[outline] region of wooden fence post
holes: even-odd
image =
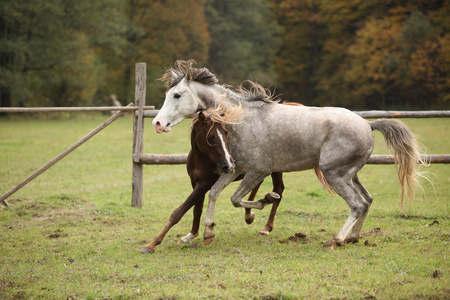
[[[133,164],[132,187],[132,198],[131,205],[134,207],[142,208],[143,188],[143,165],[139,163],[139,158],[143,151],[143,140],[144,124],[143,109],[145,104],[146,90],[146,63],[136,63],[135,80],[136,80],[135,89],[135,105],[139,107],[139,109],[134,117],[133,128],[133,143],[132,156]]]

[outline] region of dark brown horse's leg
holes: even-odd
[[[199,229],[201,217],[203,209],[204,199],[206,197],[203,197],[197,201],[194,206],[193,215],[193,219],[192,228],[189,234],[181,238],[182,242],[186,243],[190,242],[193,238],[197,237],[199,233]]]
[[[179,221],[189,209],[201,199],[204,199],[206,192],[213,186],[208,183],[202,185],[197,186],[189,196],[186,201],[173,211],[166,225],[162,231],[154,238],[152,242],[144,246],[140,251],[140,252],[144,254],[149,253],[154,253],[156,246],[160,244],[169,230],[176,224],[179,222]]]
[[[250,208],[245,208],[245,222],[248,224],[252,224],[254,221],[255,215],[251,210]],[[248,201],[254,201],[254,200],[259,189],[262,183],[262,180],[251,192],[249,196]]]
[[[273,192],[277,193],[280,197],[280,201],[274,202],[272,206],[268,221],[267,222],[265,226],[259,233],[259,234],[264,235],[269,235],[269,231],[270,233],[273,229],[273,226],[274,220],[278,206],[281,200],[283,191],[284,191],[284,186],[282,178],[282,173],[280,172],[275,172],[270,176],[272,176],[273,184]]]

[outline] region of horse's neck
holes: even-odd
[[[201,90],[197,92],[200,96],[201,102],[202,100],[202,105],[201,105],[203,109],[210,108],[216,108],[219,104],[232,105],[234,106],[240,103],[244,104],[241,97],[237,94],[231,90],[221,85],[215,84],[215,85],[208,87],[208,89]],[[225,103],[221,103],[222,100]]]
[[[211,161],[211,159],[205,153],[201,151],[197,143],[195,137],[194,131],[195,129],[195,124],[192,129],[191,136],[191,150],[189,154],[189,159],[192,161],[191,168],[193,164],[197,168],[204,168],[207,166],[213,169],[214,169],[215,165],[215,162]],[[193,171],[193,169],[189,169],[188,172],[189,173]],[[206,136],[205,139],[206,141]]]

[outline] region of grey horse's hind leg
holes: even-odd
[[[358,242],[360,237],[361,230],[368,212],[370,205],[372,204],[373,198],[370,193],[366,190],[359,180],[358,176],[356,174],[353,178],[353,183],[355,187],[358,191],[361,196],[366,200],[369,206],[366,211],[362,213],[362,214],[358,219],[351,232],[349,238],[348,236],[346,242]]]
[[[259,173],[247,172],[244,177],[241,183],[231,198],[232,204],[236,207],[241,207],[255,209],[263,209],[267,205],[272,204],[281,200],[281,196],[277,193],[273,192],[266,194],[265,198],[258,201],[246,201],[242,198],[249,193],[267,176]]]
[[[332,241],[326,243],[324,246],[331,246],[334,244],[338,245],[343,245],[347,242],[355,241],[355,238],[358,237],[363,223],[368,211],[370,204],[360,193],[360,191],[368,194],[357,179],[356,175],[351,178],[347,177],[342,177],[333,172],[326,172],[325,176],[328,182],[336,192],[339,195],[347,202],[351,210],[350,215],[339,232]],[[358,186],[358,189],[354,186]]]

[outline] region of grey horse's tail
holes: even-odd
[[[420,147],[414,135],[405,124],[398,120],[392,119],[381,119],[370,122],[372,130],[377,130],[382,133],[389,149],[394,150],[394,159],[401,187],[401,205],[403,210],[403,203],[405,192],[406,184],[408,188],[407,193],[407,198],[412,201],[414,198],[417,187],[421,186],[418,178],[423,177],[416,169],[416,164],[418,163],[425,164],[420,155]]]

